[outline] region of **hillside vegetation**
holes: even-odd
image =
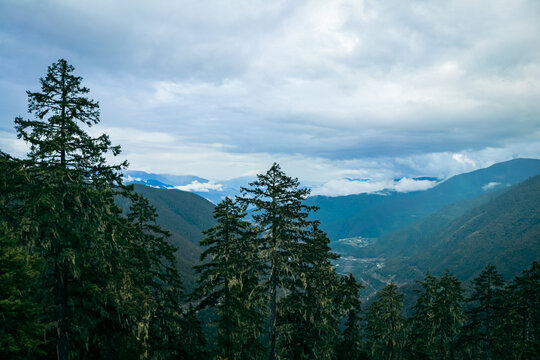
[[[487,168],[455,176],[428,190],[404,193],[392,192],[387,192],[383,194],[364,194],[334,197],[313,196],[308,199],[307,204],[321,207],[313,217],[321,221],[322,229],[327,232],[332,241],[344,238],[359,236],[367,238],[377,238],[403,228],[420,220],[440,210],[444,207],[459,201],[473,199],[486,193],[504,188],[510,185],[516,184],[540,173],[540,160],[534,159],[515,159],[509,161],[495,164]]]

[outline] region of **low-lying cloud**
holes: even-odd
[[[221,184],[217,184],[212,181],[206,182],[200,182],[196,180],[191,183],[187,185],[177,186],[173,187],[176,189],[185,191],[196,192],[208,192],[212,190],[213,191],[223,191],[223,185]]]
[[[378,181],[366,180],[346,179],[332,180],[319,187],[312,189],[311,195],[336,196],[342,196],[354,194],[371,193],[379,193],[383,191],[409,192],[426,190],[438,184],[438,181],[426,180],[420,180],[408,178],[402,178],[402,179],[390,181]]]

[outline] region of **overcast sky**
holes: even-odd
[[[0,0],[0,149],[18,156],[24,155],[24,146],[16,140],[12,122],[16,115],[28,116],[26,90],[39,90],[39,78],[45,75],[47,66],[60,58],[68,59],[90,89],[90,97],[101,102],[101,122],[92,133],[107,132],[123,149],[122,158],[127,158],[132,169],[175,174],[192,174],[213,179],[225,179],[264,172],[276,160],[287,173],[304,181],[328,182],[326,187],[366,186],[365,182],[342,180],[347,177],[382,182],[398,177],[434,176],[441,178],[517,157],[540,157],[540,0],[386,1],[242,1],[24,0]]]

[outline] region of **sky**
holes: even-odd
[[[431,187],[433,182],[413,178],[424,176],[443,178],[518,157],[540,158],[540,1],[532,0],[403,1],[399,0],[244,1],[24,0],[0,0],[0,150],[22,158],[26,151],[25,144],[17,140],[12,121],[16,116],[33,117],[27,113],[26,90],[39,91],[39,80],[54,61],[65,57],[91,90],[89,96],[100,103],[101,123],[88,130],[92,134],[108,133],[114,143],[122,146],[121,159],[128,159],[131,169],[159,173],[194,175],[215,180],[255,175],[264,172],[277,161],[288,175],[318,186],[314,193],[331,195],[370,191],[388,186],[405,191]]]

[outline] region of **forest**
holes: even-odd
[[[156,224],[157,212],[147,199],[122,182],[122,171],[128,163],[109,164],[106,158],[120,154],[120,146],[114,146],[106,134],[93,138],[84,129],[100,122],[99,103],[87,97],[89,91],[65,59],[50,65],[38,92],[27,91],[29,112],[35,119],[15,118],[16,135],[30,146],[27,158],[19,159],[0,151],[0,358],[21,359],[351,359],[540,359],[540,264],[534,262],[512,281],[506,281],[494,266],[488,264],[465,291],[462,283],[448,271],[439,278],[428,273],[416,284],[413,308],[404,309],[404,295],[396,284],[390,282],[368,304],[361,304],[359,293],[364,286],[351,275],[339,275],[332,264],[339,256],[331,251],[329,238],[310,216],[318,207],[305,204],[311,191],[285,174],[277,163],[242,190],[242,195],[234,199],[226,198],[214,208],[215,226],[205,230],[200,264],[195,267],[198,277],[194,291],[183,291],[182,276],[175,263],[175,249],[167,240],[170,233]],[[129,203],[125,212],[118,204]]]

